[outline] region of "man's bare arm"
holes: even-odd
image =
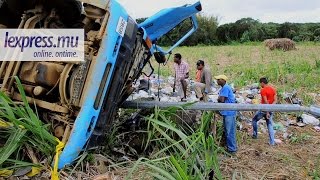
[[[269,104],[269,103],[266,96],[262,96],[262,99],[265,104]]]
[[[219,96],[218,99],[219,104],[220,103],[224,103],[225,101],[225,97],[223,96]]]
[[[274,100],[273,104],[276,104],[278,102],[277,95],[276,93],[274,96]]]
[[[185,76],[185,78],[189,78],[189,72],[187,72]]]

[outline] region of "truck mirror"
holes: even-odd
[[[160,52],[155,52],[154,55],[155,58],[158,63],[165,63],[166,62],[166,58],[164,54]]]

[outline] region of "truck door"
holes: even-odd
[[[198,26],[196,19],[196,13],[200,12],[202,9],[201,3],[199,1],[192,5],[187,5],[179,7],[164,9],[160,11],[154,15],[150,17],[140,24],[139,23],[139,27],[143,28],[154,46],[153,49],[162,52],[163,54],[167,54],[180,44],[194,32],[195,32]],[[172,43],[169,48],[165,50],[157,45],[157,43],[161,37],[165,37],[165,34],[169,38]],[[173,30],[178,28],[180,33],[175,35],[169,35]]]

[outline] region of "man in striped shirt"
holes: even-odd
[[[187,87],[187,81],[189,77],[189,64],[182,60],[182,58],[181,54],[178,53],[174,55],[174,64],[175,76],[176,86],[178,87],[178,91],[181,99],[181,101],[186,101]]]

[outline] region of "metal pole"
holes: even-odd
[[[166,108],[174,106],[184,106],[184,109],[189,110],[225,110],[248,111],[256,111],[261,110],[261,111],[284,112],[304,112],[309,113],[316,116],[320,116],[320,107],[315,106],[307,107],[302,106],[294,104],[257,104],[259,105],[251,104],[245,104],[223,103],[210,103],[206,102],[192,103],[188,103],[191,104],[180,102],[168,102],[148,101],[125,101],[120,107],[124,108],[141,109],[158,107],[161,108]]]

